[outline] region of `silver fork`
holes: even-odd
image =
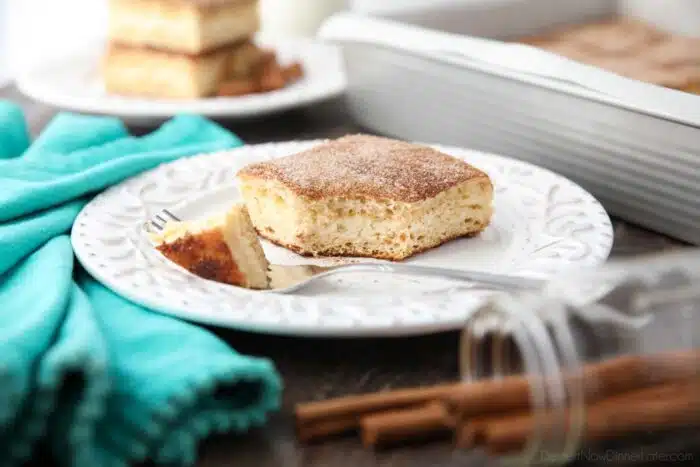
[[[167,223],[172,222],[180,222],[181,220],[170,211],[167,209],[163,209],[151,219],[146,223],[145,228],[147,231],[152,232],[154,228],[155,230],[159,231],[163,230]]]
[[[546,284],[545,280],[525,277],[484,272],[394,263],[357,263],[326,267],[311,265],[288,266],[282,265],[269,265],[268,276],[270,280],[270,289],[262,292],[291,293],[300,290],[321,279],[341,274],[352,273],[386,273],[409,276],[422,277],[435,277],[463,282],[472,289],[511,291],[540,289]],[[150,232],[163,230],[168,223],[182,221],[168,209],[164,209],[146,223],[145,229]]]

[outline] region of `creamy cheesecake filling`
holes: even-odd
[[[246,211],[242,210],[232,210],[228,215],[223,230],[226,243],[239,269],[247,279],[250,288],[265,289],[269,287],[268,270],[268,263],[266,259],[255,230]]]

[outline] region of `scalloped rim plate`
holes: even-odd
[[[256,332],[304,336],[404,336],[459,329],[467,316],[489,294],[471,291],[457,283],[442,279],[418,279],[385,274],[350,274],[328,279],[298,295],[282,295],[252,291],[204,280],[172,265],[157,252],[143,235],[143,222],[165,207],[186,219],[206,216],[229,207],[239,197],[235,182],[236,171],[250,163],[285,156],[311,147],[321,141],[296,141],[284,143],[245,146],[231,151],[185,158],[136,176],[99,194],[82,210],[73,227],[72,241],[76,255],[85,268],[105,285],[126,298],[151,309],[196,322]],[[465,149],[434,146],[447,153],[461,158],[488,172],[495,186],[494,215],[491,226],[479,237],[457,240],[407,260],[411,263],[545,277],[572,267],[592,267],[607,261],[613,242],[613,232],[609,216],[595,198],[576,184],[554,173],[530,164],[499,156]],[[334,258],[308,259],[263,241],[266,254],[273,264],[334,264],[358,260]]]
[[[100,48],[79,53],[45,64],[22,75],[17,79],[17,87],[24,94],[38,101],[57,107],[79,112],[97,113],[117,116],[129,121],[160,121],[181,113],[193,113],[215,118],[241,118],[257,116],[278,112],[332,98],[343,94],[346,88],[346,79],[340,50],[335,46],[307,39],[270,40],[260,36],[256,42],[274,49],[284,63],[300,59],[305,67],[306,76],[298,82],[278,91],[239,97],[220,97],[185,100],[163,100],[107,95],[101,82],[99,71],[102,49]]]

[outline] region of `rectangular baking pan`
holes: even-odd
[[[612,215],[694,244],[700,244],[700,97],[625,78],[527,46],[503,42],[497,38],[529,35],[556,25],[585,21],[615,12],[615,2],[600,0],[573,2],[560,0],[532,0],[483,3],[457,3],[439,11],[401,11],[389,19],[345,12],[332,17],[322,28],[319,36],[342,46],[349,82],[347,97],[349,110],[358,123],[368,129],[402,139],[456,145],[503,154],[540,165],[571,178],[596,195]]]

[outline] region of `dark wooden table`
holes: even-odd
[[[275,362],[285,381],[284,407],[264,428],[243,436],[229,436],[209,440],[203,447],[198,465],[202,467],[269,467],[326,466],[464,467],[485,465],[486,459],[477,453],[455,451],[445,444],[425,445],[375,453],[362,449],[356,439],[344,439],[308,447],[298,446],[293,432],[292,407],[298,402],[389,388],[417,386],[453,380],[457,377],[457,333],[446,333],[414,338],[368,339],[300,339],[247,334],[227,330],[211,329],[239,352],[268,357]],[[348,118],[341,101],[332,101],[320,105],[262,119],[242,122],[219,122],[235,132],[248,143],[331,137],[362,131]],[[700,434],[697,441],[675,438],[661,441],[653,437],[637,440],[625,447],[616,446],[614,453],[583,451],[575,465],[641,465],[640,459],[649,461],[641,452],[687,452],[689,445],[700,445]],[[669,249],[681,243],[615,219],[615,241],[613,257],[632,256]],[[26,111],[33,132],[37,134],[55,113],[55,109],[34,103],[18,94],[12,87],[0,91],[0,99],[10,99],[20,103]],[[137,134],[148,132],[149,128],[131,128]],[[700,460],[700,449],[691,458]],[[622,449],[628,450],[630,455],[624,455]]]

